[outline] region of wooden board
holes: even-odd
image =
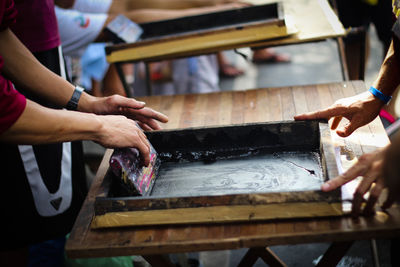
[[[261,34],[265,34],[265,30],[274,30],[270,29],[254,28],[250,31],[243,33],[243,31],[236,31],[235,36],[230,32],[226,32],[222,38],[227,39],[231,38],[235,39],[232,43],[224,42],[211,43],[209,39],[199,40],[207,43],[209,45],[199,44],[197,39],[188,38],[179,48],[166,46],[159,44],[153,49],[141,51],[139,46],[137,50],[135,47],[129,48],[115,47],[124,49],[110,53],[107,59],[110,62],[145,61],[155,61],[213,53],[220,51],[243,47],[265,47],[295,44],[325,40],[329,38],[333,38],[343,36],[345,32],[343,27],[326,0],[282,0],[284,8],[286,29],[286,37],[278,39],[276,34],[260,38]],[[265,0],[257,0],[252,4],[268,4],[275,1]],[[250,41],[249,38],[257,38]],[[108,48],[110,52],[114,48]],[[304,14],[310,14],[305,17]]]
[[[258,6],[254,6],[199,15],[142,24],[144,32],[143,39],[135,43],[114,45],[106,48],[107,59],[110,63],[132,61],[137,61],[145,57],[156,56],[179,53],[184,53],[197,50],[218,49],[228,46],[235,46],[245,42],[245,43],[282,37],[291,34],[286,27],[281,3],[273,3]]]
[[[356,220],[346,216],[342,217],[299,219],[212,224],[150,226],[95,230],[90,227],[94,214],[94,203],[97,196],[107,196],[103,186],[105,176],[108,169],[108,160],[113,150],[107,150],[66,245],[66,250],[69,257],[102,257],[128,255],[148,255],[200,251],[232,249],[303,243],[344,241],[368,239],[391,238],[400,237],[400,207],[393,207],[386,212],[378,211],[373,217],[361,217]],[[353,95],[367,90],[363,82],[347,82],[340,83],[261,89],[246,91],[199,95],[150,97],[142,98],[150,107],[160,110],[170,116],[170,121],[164,128],[199,127],[208,125],[208,121],[204,119],[206,115],[214,118],[210,124],[217,125],[228,125],[234,123],[247,123],[261,121],[271,121],[290,120],[294,114],[326,107],[345,95]],[[356,158],[366,151],[386,145],[389,141],[381,122],[377,119],[367,126],[357,130],[346,144]],[[201,102],[207,103],[194,112],[187,111],[184,107]],[[285,100],[281,92],[291,95],[291,100]],[[352,154],[343,149],[343,159]],[[293,106],[284,113],[282,109],[287,106]],[[254,95],[259,96],[254,100]],[[212,109],[207,107],[212,104]]]
[[[225,31],[231,29],[237,30],[245,27],[262,25],[268,23],[273,23],[281,26],[285,26],[283,7],[282,3],[278,2],[274,2],[266,4],[220,11],[172,19],[139,24],[143,30],[143,34],[141,36],[141,41],[148,41],[152,40],[163,41],[170,37],[183,37],[195,36],[201,33],[215,33],[219,31]]]
[[[158,152],[161,163],[159,174],[150,197],[125,197],[123,192],[117,192],[115,185],[108,187],[109,197],[97,197],[95,204],[95,215],[91,228],[124,227],[128,226],[174,224],[217,223],[303,217],[337,216],[342,214],[340,189],[327,193],[321,193],[320,185],[331,177],[336,177],[338,173],[333,164],[325,165],[334,158],[334,150],[329,138],[321,138],[330,134],[328,124],[315,121],[306,122],[289,122],[249,124],[225,127],[210,127],[172,131],[161,131],[148,133],[149,140]],[[120,185],[119,179],[109,173],[105,180],[109,179]]]

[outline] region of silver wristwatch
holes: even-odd
[[[76,87],[75,85],[75,89],[71,98],[67,104],[66,107],[66,109],[71,110],[77,110],[79,100],[84,89],[83,87],[77,85]]]

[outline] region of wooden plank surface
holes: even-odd
[[[263,40],[280,38],[288,35],[294,33],[294,30],[288,31],[286,27],[278,24],[266,23],[268,24],[249,26],[239,30],[235,29],[231,29],[224,31],[208,33],[201,33],[193,36],[176,38],[163,41],[155,41],[140,43],[136,43],[124,45],[117,45],[107,48],[107,61],[111,63],[131,61],[139,61],[148,58],[159,58],[167,56],[172,56],[177,54],[206,53],[213,51],[225,50],[229,48],[239,47],[243,44]]]
[[[124,50],[119,50],[114,52],[107,57],[108,61],[113,62],[140,61],[154,61],[206,54],[214,53],[220,51],[243,47],[266,47],[286,45],[325,40],[329,38],[333,38],[343,36],[345,32],[343,27],[326,0],[282,0],[284,8],[287,32],[288,36],[281,38],[272,38],[265,35],[261,38],[258,36],[249,37],[249,33],[242,36],[237,32],[236,40],[230,43],[226,41],[222,42],[215,42],[211,45],[203,46],[199,47],[199,42],[195,40],[186,40],[185,49],[179,46],[179,49],[174,49],[175,45],[171,47],[160,44],[158,48],[150,50],[146,49],[145,53],[137,48],[127,48]],[[277,0],[246,0],[254,4],[264,4],[274,2]],[[254,35],[259,35],[258,30],[254,30]],[[227,39],[231,38],[228,32],[228,36],[223,37]],[[254,39],[251,42],[249,38]],[[209,39],[207,43],[211,44]],[[279,35],[273,34],[276,37]]]
[[[348,217],[309,219],[297,219],[253,222],[249,223],[229,223],[205,225],[168,225],[153,227],[129,227],[118,229],[97,230],[89,229],[93,217],[95,196],[101,195],[101,185],[108,167],[108,160],[112,151],[108,149],[76,222],[66,247],[67,252],[70,257],[98,257],[124,255],[146,255],[196,251],[234,249],[245,247],[258,247],[275,245],[317,242],[338,242],[354,240],[377,238],[391,238],[400,235],[400,210],[397,206],[392,208],[386,213],[379,211],[372,217],[362,217],[355,219]],[[227,125],[238,121],[247,122],[251,119],[257,120],[262,117],[245,115],[249,108],[254,112],[266,112],[268,105],[276,107],[267,110],[271,113],[265,117],[274,120],[282,120],[283,116],[282,108],[285,104],[280,101],[292,94],[294,113],[312,110],[316,107],[325,107],[331,103],[324,98],[330,96],[332,102],[349,92],[354,93],[367,90],[363,82],[345,82],[332,84],[309,86],[299,86],[287,88],[263,89],[248,91],[185,96],[142,97],[149,107],[156,107],[170,116],[170,121],[165,128],[179,128],[186,112],[183,107],[197,105],[192,103],[207,103],[198,105],[207,109],[209,101],[214,101],[213,112],[222,117],[211,121],[219,125]],[[357,157],[367,150],[379,147],[389,142],[382,125],[379,121],[374,121],[373,126],[358,130],[353,134],[355,138],[351,140],[356,148],[353,152]],[[192,114],[192,119],[187,119],[184,123],[185,127],[199,127],[207,123],[202,115]],[[369,144],[360,143],[367,133],[374,136]],[[254,101],[254,95],[265,97]],[[201,113],[208,114],[206,110],[196,110]],[[271,103],[271,98],[279,101]],[[281,92],[286,96],[282,97]]]

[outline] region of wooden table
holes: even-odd
[[[108,160],[112,151],[108,150],[99,169],[88,196],[77,219],[66,247],[69,257],[99,257],[123,255],[142,255],[155,266],[167,266],[159,262],[163,258],[155,255],[195,251],[218,250],[245,248],[253,248],[244,259],[243,266],[249,265],[256,259],[255,255],[273,256],[266,261],[274,262],[273,254],[266,252],[265,246],[321,242],[334,242],[333,247],[339,247],[343,250],[328,250],[322,263],[339,261],[353,240],[380,238],[391,238],[400,235],[400,208],[392,207],[387,213],[377,212],[374,217],[354,219],[347,217],[308,219],[297,219],[244,223],[139,227],[99,230],[91,230],[90,225],[94,212],[94,200],[97,195],[102,195],[98,191],[108,167]],[[252,122],[291,120],[295,114],[318,109],[329,105],[339,98],[352,95],[366,90],[363,82],[345,82],[330,84],[262,89],[243,91],[235,91],[198,95],[156,96],[141,98],[151,107],[161,111],[169,116],[170,122],[164,126],[169,129],[211,125],[223,125]],[[359,129],[347,139],[336,138],[337,144],[345,147],[344,151],[357,156],[383,146],[389,142],[380,120],[375,120],[370,124]]]
[[[160,45],[150,53],[149,51],[141,55],[134,52],[142,47],[131,47],[123,45],[120,50],[117,45],[114,50],[112,46],[106,59],[111,63],[124,62],[155,61],[173,59],[180,57],[192,56],[213,53],[220,51],[225,50],[243,47],[265,47],[286,45],[325,40],[331,38],[343,36],[345,32],[343,27],[326,0],[283,0],[284,12],[286,19],[288,25],[294,25],[297,30],[290,28],[287,31],[295,33],[283,38],[272,39],[267,37],[267,40],[260,40],[251,42],[245,41],[231,45],[224,46],[221,42],[215,44],[215,47],[201,48],[201,49],[194,47],[188,50],[186,48],[191,45],[185,43],[185,51],[182,53],[182,47],[169,47],[167,42],[164,50]],[[272,2],[276,2],[276,0],[246,0],[253,4],[264,4]]]
[[[145,53],[137,53],[141,47],[133,47],[125,46],[121,49],[111,47],[107,57],[108,62],[112,63],[116,63],[117,70],[126,91],[129,97],[130,92],[127,85],[122,71],[121,64],[128,62],[149,62],[174,59],[182,57],[194,56],[215,53],[220,51],[244,47],[259,48],[297,44],[311,42],[322,41],[327,39],[340,37],[345,34],[345,30],[330,6],[327,0],[282,0],[286,19],[289,25],[294,25],[296,29],[289,28],[287,31],[296,33],[283,38],[279,38],[253,41],[254,42],[245,41],[249,38],[244,38],[242,42],[238,42],[233,45],[224,45],[223,42],[215,42],[215,46],[199,49],[188,41],[184,44],[185,50],[182,49],[182,45],[168,45],[168,43],[158,45],[157,48]],[[347,68],[342,49],[339,49],[339,53],[344,80],[347,80]],[[276,2],[276,0],[246,0],[254,4],[264,4],[272,2]],[[151,95],[151,85],[149,76],[147,76],[147,86],[149,95]],[[195,47],[190,49],[187,47]]]

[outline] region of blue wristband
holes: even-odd
[[[369,92],[373,94],[376,97],[386,104],[388,104],[392,98],[391,96],[388,96],[384,94],[380,91],[372,86],[371,86],[369,90]]]

